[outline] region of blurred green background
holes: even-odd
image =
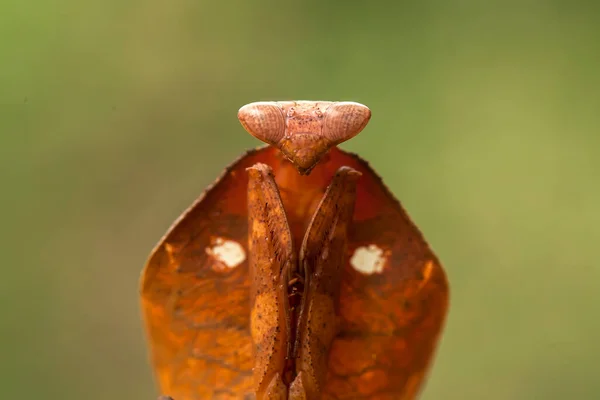
[[[353,100],[369,105],[373,120],[363,133],[343,146],[369,159],[417,222],[446,267],[452,284],[451,312],[436,363],[422,399],[599,399],[600,393],[597,364],[600,353],[600,269],[595,252],[600,242],[600,133],[600,7],[589,1],[304,1],[108,0],[92,2],[69,0],[3,0],[0,6],[0,159],[3,270],[0,282],[0,386],[3,398],[72,400],[113,398],[147,400],[155,398],[138,307],[138,278],[148,253],[174,219],[241,152],[258,144],[238,124],[235,113],[242,104],[259,100],[298,99]]]

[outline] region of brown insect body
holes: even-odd
[[[248,187],[249,229],[249,263],[252,285],[251,333],[256,347],[254,372],[257,398],[271,398],[267,388],[276,387],[287,392],[286,386],[292,386],[309,398],[318,398],[327,370],[327,357],[331,342],[336,332],[335,324],[342,269],[346,260],[347,232],[354,208],[356,178],[361,174],[345,166],[338,170],[308,226],[298,258],[292,237],[278,189],[270,168],[262,163],[251,167]]]
[[[305,146],[284,128],[290,125],[277,114],[278,103],[262,103],[272,111],[265,113],[250,109],[261,123],[241,119],[246,129],[253,124],[257,138],[273,131],[269,126],[284,126],[283,134],[269,146],[250,151],[238,160],[179,218],[151,254],[143,276],[142,299],[153,363],[162,392],[177,400],[218,399],[413,399],[418,394],[435,349],[447,311],[448,289],[445,273],[415,226],[369,165],[358,157],[337,148],[332,137],[351,137],[364,127],[365,111],[351,103],[330,103],[304,104],[299,120],[326,121],[328,110],[342,113],[336,125],[319,131],[326,132],[329,145],[313,166],[296,147]],[[239,245],[246,256],[232,268],[216,255],[216,247],[225,240]],[[378,269],[361,270],[358,254],[370,249],[379,250]],[[343,113],[354,107],[354,118]]]

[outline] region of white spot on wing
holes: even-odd
[[[369,275],[382,272],[385,264],[386,258],[382,249],[372,243],[371,245],[358,247],[354,252],[350,260],[350,263],[355,270],[364,274]]]
[[[235,268],[246,259],[246,253],[243,247],[238,242],[219,237],[217,237],[211,240],[211,246],[206,248],[206,253],[216,259],[220,268],[215,269]]]

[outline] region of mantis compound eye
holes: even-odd
[[[251,135],[264,142],[270,144],[277,144],[283,138],[285,131],[285,118],[282,110],[280,106],[273,102],[257,102],[244,105],[238,112],[238,118],[242,125]]]
[[[322,135],[334,145],[336,145],[352,138],[362,131],[368,123],[371,117],[371,112],[369,108],[361,104],[353,102],[336,102],[326,109],[324,116]]]

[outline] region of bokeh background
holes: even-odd
[[[106,0],[93,2],[69,0],[3,0],[0,6],[0,192],[2,264],[0,283],[0,386],[3,399],[109,399],[148,400],[156,397],[147,358],[138,304],[138,277],[149,252],[173,220],[241,152],[258,144],[238,124],[235,113],[242,104],[259,100],[296,99],[354,100],[369,105],[373,112],[373,120],[363,133],[343,146],[368,158],[406,207],[446,266],[452,285],[452,308],[438,356],[422,400],[600,399],[597,363],[600,356],[600,270],[597,253],[600,242],[600,117],[600,7],[591,1],[494,0],[484,1],[306,1]]]

